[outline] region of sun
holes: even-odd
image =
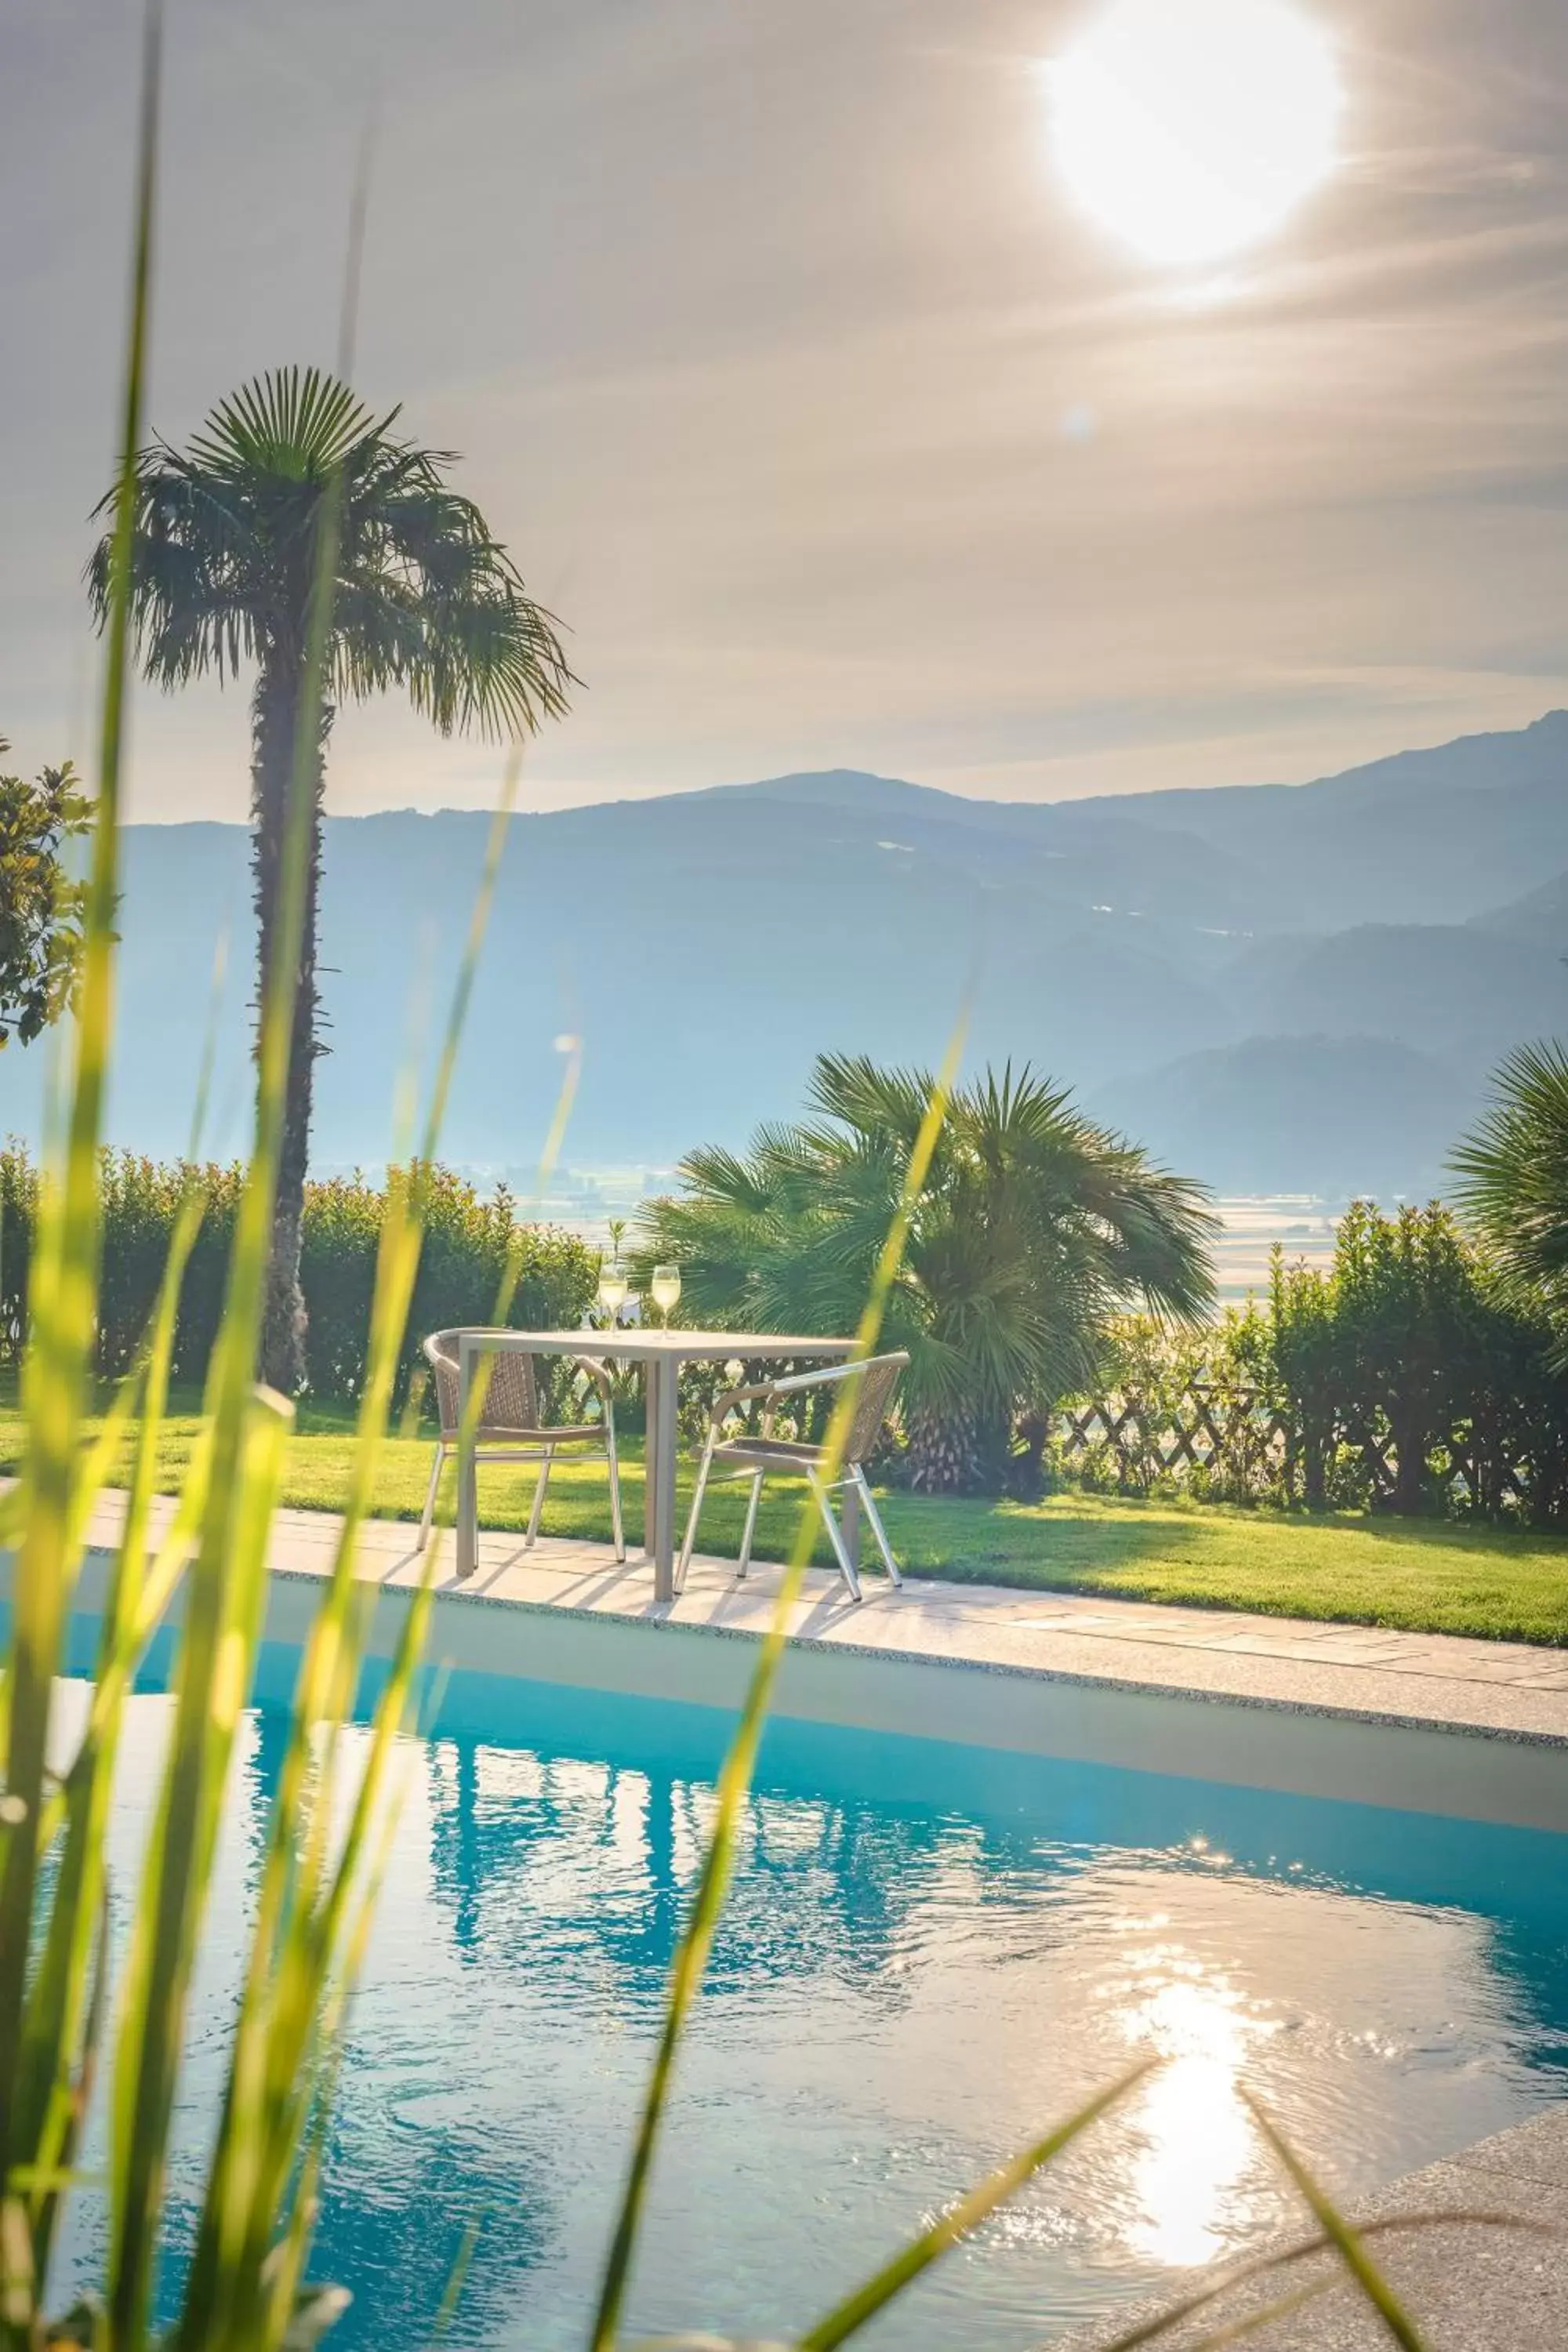
[[[1206,263],[1251,245],[1275,229],[1334,166],[1342,96],[1332,49],[1320,25],[1287,0],[1112,0],[1047,73],[1056,156],[1064,177],[1081,207],[1151,263],[1176,267]]]

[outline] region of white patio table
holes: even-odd
[[[849,1339],[617,1327],[614,1331],[471,1329],[458,1333],[460,1423],[465,1426],[473,1363],[483,1353],[508,1351],[542,1355],[588,1355],[605,1360],[647,1364],[647,1425],[645,1481],[645,1552],[654,1565],[656,1600],[674,1598],[677,1396],[680,1366],[688,1361],[811,1360],[841,1360],[851,1355],[856,1342]],[[459,1579],[473,1575],[477,1562],[477,1482],[472,1445],[459,1446],[457,1523],[457,1572]],[[853,1555],[856,1529],[846,1500],[846,1535]]]

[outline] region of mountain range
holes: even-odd
[[[969,1000],[969,1062],[1028,1061],[1070,1086],[1088,1108],[1224,1192],[1420,1192],[1440,1184],[1446,1155],[1483,1099],[1489,1072],[1511,1044],[1563,1027],[1568,1004],[1568,711],[1522,729],[1406,753],[1309,784],[1170,792],[1041,804],[983,802],[848,769],[517,818],[511,827],[446,1131],[446,1156],[484,1171],[529,1165],[561,1087],[563,1034],[584,1039],[583,1074],[565,1153],[574,1164],[665,1165],[699,1141],[741,1144],[756,1123],[796,1111],[813,1055],[826,1046],[932,1066]],[[321,914],[328,1053],[318,1066],[315,1153],[321,1166],[379,1162],[388,1151],[399,1073],[428,1053],[468,927],[489,823],[479,812],[404,813],[328,819]],[[230,977],[219,1003],[213,1148],[232,1150],[244,1126],[253,952],[246,834],[238,825],[187,824],[127,829],[121,996],[109,1130],[127,1147],[169,1155],[184,1148],[213,998],[214,949],[226,932]],[[0,1126],[37,1135],[47,1055],[11,1047],[0,1058]]]

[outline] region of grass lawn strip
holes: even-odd
[[[1568,1643],[1568,1541],[1486,1528],[1343,1514],[1313,1517],[1223,1507],[1058,1493],[1037,1504],[919,1496],[890,1490],[882,1504],[894,1549],[908,1572],[963,1580],[1549,1643]],[[281,1499],[289,1507],[336,1511],[345,1498],[353,1444],[347,1412],[305,1406],[290,1448]],[[602,1459],[560,1460],[553,1473],[542,1526],[548,1535],[609,1541],[608,1493]],[[417,1519],[429,1471],[431,1439],[400,1435],[386,1443],[374,1508],[381,1517]],[[531,1500],[533,1472],[500,1466],[480,1471],[480,1520],[493,1529],[523,1529]],[[785,1555],[806,1493],[802,1483],[779,1479],[765,1487],[755,1547],[761,1559]],[[701,1549],[721,1555],[739,1549],[745,1487],[712,1487],[702,1518]],[[160,1485],[177,1488],[199,1426],[193,1412],[171,1417],[160,1455]],[[643,1471],[638,1440],[622,1445],[623,1481],[629,1528],[641,1528]],[[15,1468],[22,1433],[13,1400],[0,1401],[0,1466]],[[691,1465],[683,1462],[678,1492],[680,1520],[689,1497]]]

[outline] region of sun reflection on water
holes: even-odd
[[[1136,2149],[1131,2182],[1130,2242],[1138,2252],[1170,2267],[1190,2267],[1208,2262],[1234,2244],[1247,2207],[1243,2186],[1258,2160],[1257,2139],[1237,2093],[1255,2043],[1278,2029],[1274,2022],[1257,2014],[1229,1983],[1177,1946],[1162,1944],[1142,1955],[1124,2020],[1129,2041],[1155,2050],[1163,2061],[1130,2119]]]

